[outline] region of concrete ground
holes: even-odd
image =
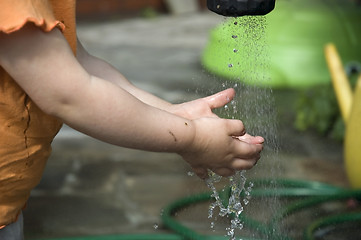
[[[153,153],[122,148],[102,143],[64,126],[54,142],[53,147],[54,151],[48,163],[42,182],[33,192],[24,214],[26,240],[66,237],[117,234],[153,234],[170,232],[162,226],[160,218],[162,209],[174,200],[208,190],[203,181],[189,174],[189,168],[176,154]],[[205,71],[200,64],[200,58],[202,51],[208,40],[209,30],[225,19],[210,13],[198,13],[184,16],[161,16],[154,19],[127,19],[96,23],[81,22],[78,27],[80,39],[90,52],[110,62],[138,86],[174,103],[190,100],[207,94],[216,89],[222,89],[222,82]],[[277,176],[295,179],[315,180],[347,187],[342,161],[342,145],[319,137],[311,133],[296,133],[289,120],[293,117],[287,112],[278,119],[279,151],[265,154],[260,163],[250,172],[248,176],[267,177]],[[207,217],[207,205],[187,211],[178,218],[189,223],[192,227],[208,234],[212,234]],[[294,94],[288,91],[279,91],[275,96],[277,103],[284,101],[277,96]],[[309,213],[307,217],[311,220],[317,217]],[[296,238],[300,238],[301,232],[295,232]],[[273,206],[264,206],[268,209]],[[277,167],[271,165],[277,163]]]

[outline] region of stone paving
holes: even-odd
[[[190,168],[175,154],[153,153],[116,147],[95,140],[64,126],[52,145],[54,150],[46,169],[42,182],[32,193],[28,206],[24,213],[26,240],[60,237],[136,233],[161,233],[168,231],[161,226],[160,215],[162,208],[176,199],[208,190],[203,181],[188,174]],[[220,82],[202,69],[200,62],[202,50],[207,42],[210,29],[223,21],[223,18],[210,13],[197,13],[197,14],[177,16],[161,16],[154,19],[132,19],[95,23],[80,23],[78,28],[81,41],[90,52],[110,62],[138,86],[174,103],[193,99],[209,93],[209,89],[222,89]],[[289,121],[291,117],[287,113],[281,116],[279,136],[280,142],[280,150],[278,154],[271,157],[279,162],[278,175],[286,178],[317,180],[343,186],[347,185],[342,166],[342,144],[330,142],[310,134],[301,134],[294,131]],[[207,216],[207,208],[202,207],[187,212],[182,218],[201,231],[210,232]],[[273,162],[266,157],[248,174],[255,177],[269,177],[269,168]],[[279,91],[279,95],[292,93],[285,90]]]

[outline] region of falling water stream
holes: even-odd
[[[229,61],[224,63],[228,67],[229,71],[241,70],[240,76],[230,82],[225,82],[222,87],[232,87],[237,91],[237,96],[218,113],[228,118],[236,119],[240,119],[244,122],[246,129],[249,134],[263,136],[265,139],[265,150],[262,155],[260,166],[262,163],[262,158],[267,158],[269,153],[273,153],[277,151],[277,146],[275,116],[273,105],[272,89],[265,87],[260,87],[264,81],[270,81],[270,77],[266,75],[269,59],[267,51],[266,24],[266,16],[246,16],[239,18],[233,18],[232,21],[226,21],[223,26],[232,29],[230,36],[226,36],[232,39],[231,46],[226,46],[229,51]],[[226,234],[230,240],[237,240],[236,233],[244,228],[243,223],[238,216],[242,214],[251,200],[253,184],[251,181],[247,181],[247,171],[243,170],[226,179],[226,185],[221,191],[215,187],[222,180],[221,176],[209,171],[209,177],[206,181],[207,186],[211,189],[214,200],[209,207],[208,217],[211,219],[211,228],[214,229],[218,217],[226,217],[230,219],[230,223],[226,230]],[[226,188],[230,189],[228,195],[224,196],[219,196],[224,192]],[[247,78],[247,84],[244,82]],[[271,168],[269,173],[272,174]]]

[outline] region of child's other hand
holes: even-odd
[[[236,171],[248,169],[252,168],[260,158],[260,154],[263,148],[264,139],[261,137],[254,137],[246,133],[243,124],[240,120],[232,120],[216,118],[199,118],[201,119],[192,120],[196,128],[196,134],[192,143],[187,149],[180,154],[191,166],[196,174],[201,178],[207,178],[207,170],[209,169],[221,176],[232,176]]]

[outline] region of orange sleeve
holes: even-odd
[[[51,3],[47,0],[23,0],[19,1],[9,0],[0,0],[0,32],[9,33],[16,31],[22,28],[26,23],[30,22],[41,28],[42,30],[47,32],[51,31],[54,27],[58,27],[60,30],[64,31],[65,27],[64,23],[60,21],[55,18]]]

